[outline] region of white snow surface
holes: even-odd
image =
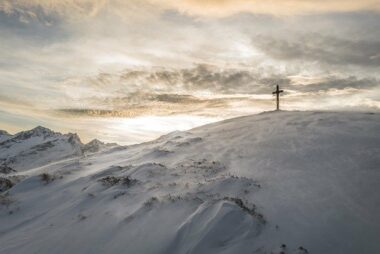
[[[95,140],[86,153],[68,141],[69,137],[44,130],[25,140],[14,141],[8,149],[0,142],[0,159],[16,158],[16,172],[0,175],[5,191],[0,193],[0,253],[47,253],[127,253],[131,254],[160,253],[257,253],[376,254],[380,251],[380,115],[365,113],[301,112],[269,112],[232,119],[182,132],[171,133],[151,142],[125,147],[112,146],[106,149],[92,149],[102,143]],[[32,147],[51,140],[55,146],[37,151],[37,155],[29,155]],[[11,180],[13,187],[9,188],[5,179]]]
[[[0,130],[0,143],[7,140],[8,139],[12,137],[12,135],[7,132],[3,130]]]
[[[6,165],[18,171],[21,171],[39,166],[47,165],[47,163],[60,161],[60,160],[83,155],[88,152],[97,152],[107,147],[115,146],[112,144],[106,144],[95,139],[86,144],[82,144],[79,137],[75,134],[71,133],[66,134],[62,134],[40,126],[39,126],[31,130],[21,132],[14,135],[10,135],[5,131],[0,131],[0,165]]]

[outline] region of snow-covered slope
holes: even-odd
[[[39,126],[31,130],[20,132],[0,143],[0,159],[2,163],[18,171],[27,169],[31,166],[38,166],[72,156],[78,156],[82,154],[81,148],[82,144],[79,138],[76,134],[61,134],[40,126]]]
[[[0,130],[0,143],[7,140],[8,139],[12,137],[13,136],[6,131],[2,130]]]
[[[39,126],[31,130],[20,132],[14,135],[11,135],[4,131],[0,131],[0,139],[2,140],[0,143],[0,173],[2,172],[1,168],[11,168],[17,171],[21,171],[35,167],[41,166],[64,159],[73,157],[80,156],[87,152],[96,152],[108,145],[96,140],[94,140],[84,145],[80,140],[77,134],[67,133],[69,134],[62,134],[40,126]]]
[[[208,125],[185,132],[174,132],[148,143],[109,150],[55,162],[41,167],[27,169],[20,173],[10,173],[0,179],[4,190],[0,199],[0,253],[272,253],[375,254],[380,252],[380,115],[360,113],[284,112],[270,112],[258,115],[243,117]]]

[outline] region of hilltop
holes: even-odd
[[[261,114],[231,119],[182,132],[174,132],[147,143],[123,147],[115,146],[83,151],[84,144],[74,145],[72,151],[52,158],[50,153],[59,154],[55,149],[40,150],[29,144],[31,138],[36,142],[34,134],[10,135],[0,143],[0,158],[20,158],[20,167],[0,175],[0,194],[0,253],[188,253],[275,253],[374,254],[379,252],[380,218],[380,115],[365,113],[303,112],[268,112]],[[38,133],[38,145],[44,140],[64,142],[65,151],[70,151],[68,144],[77,144],[76,135],[65,136],[41,129]],[[28,163],[22,163],[26,150],[13,148],[11,154],[3,147],[8,144],[12,147],[21,146],[38,152],[38,157],[55,159],[39,160],[36,165],[28,154]],[[91,146],[98,145],[100,141],[93,141]],[[29,137],[24,142],[20,137]]]

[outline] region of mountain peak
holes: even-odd
[[[1,143],[11,138],[12,136],[12,135],[8,133],[8,132],[4,130],[0,130],[0,143]]]
[[[91,141],[87,143],[87,145],[92,144],[92,145],[99,144],[103,144],[101,145],[105,144],[105,143],[97,139],[95,139],[91,140]]]
[[[7,132],[8,131],[3,130],[0,130],[0,136],[4,135],[8,136],[12,135]]]
[[[68,137],[68,142],[72,144],[72,145],[76,145],[76,144],[80,145],[84,145],[83,144],[80,139],[80,138],[77,133],[70,133],[63,135]]]
[[[51,136],[58,134],[59,134],[47,128],[40,126],[38,126],[30,130],[20,132],[15,135],[15,138],[18,140],[22,140],[27,139],[31,137],[34,137],[41,136],[45,138]]]
[[[38,126],[34,128],[29,131],[32,131],[36,133],[56,133],[54,132],[48,128],[42,126]]]
[[[99,151],[102,147],[106,146],[106,144],[97,139],[94,139],[92,140],[83,146],[83,150],[86,152],[95,152]]]

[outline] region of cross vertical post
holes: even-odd
[[[279,111],[280,109],[280,102],[279,97],[280,93],[285,92],[282,90],[280,90],[279,85],[276,85],[276,91],[272,92],[272,94],[276,94],[276,110]]]

